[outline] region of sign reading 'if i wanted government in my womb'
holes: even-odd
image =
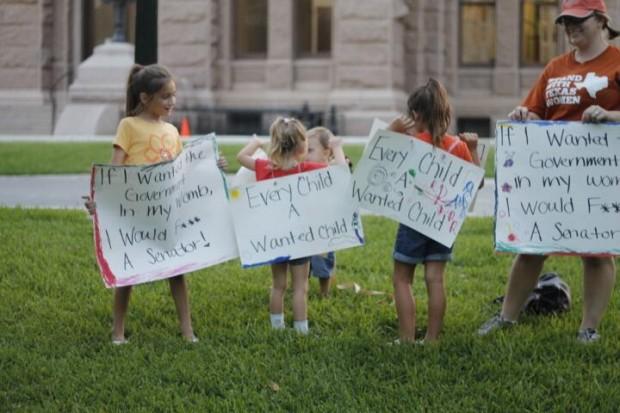
[[[368,144],[355,170],[349,192],[353,202],[364,208],[393,219],[447,246],[451,247],[467,214],[469,206],[475,196],[484,171],[480,168],[421,140],[393,132],[379,129]]]
[[[362,224],[356,207],[352,205],[346,191],[350,180],[350,173],[347,166],[331,166],[331,167],[283,177],[256,182],[231,188],[230,197],[236,235],[242,266],[247,267],[275,263],[289,260],[362,245],[364,242]]]
[[[521,122],[499,121],[496,126],[496,213],[495,250],[534,254],[557,253],[582,254],[620,254],[620,124],[591,124],[579,122],[553,122],[547,121]]]
[[[234,234],[232,220],[228,206],[225,178],[216,166],[217,147],[212,135],[191,141],[174,161],[145,166],[94,165],[91,177],[91,193],[96,205],[96,213],[94,217],[94,233],[97,260],[106,286],[111,287],[132,285],[171,277],[217,264],[238,257]]]

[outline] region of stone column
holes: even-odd
[[[493,81],[493,90],[496,95],[505,96],[520,96],[519,68],[520,44],[519,37],[521,32],[520,27],[520,2],[512,0],[496,0],[496,57]]]
[[[26,0],[3,2],[0,14],[0,24],[2,28],[0,35],[0,99],[0,123],[3,128],[3,133],[17,133],[26,134],[50,132],[51,118],[43,88],[43,75],[42,62],[49,61],[51,52],[48,47],[44,52],[43,38],[44,27],[49,21],[44,22],[43,13],[50,5]]]
[[[159,62],[169,67],[183,88],[183,83],[188,82],[188,88],[209,88],[212,83],[213,69],[212,63],[213,51],[209,46],[212,41],[212,35],[211,26],[213,14],[215,10],[211,0],[166,0],[159,2]]]
[[[294,9],[293,0],[268,0],[268,52],[266,68],[266,81],[268,89],[292,89],[293,83],[293,55],[295,34],[293,29],[294,13]]]
[[[426,32],[424,48],[424,56],[427,76],[435,78],[440,82],[445,83],[444,75],[445,71],[446,37],[445,12],[445,0],[433,0],[425,2],[424,11],[425,30]]]
[[[335,0],[334,5],[334,38],[333,42],[334,88],[330,96],[330,105],[336,106],[340,115],[339,130],[347,134],[367,134],[373,117],[390,118],[398,111],[402,109],[406,96],[403,90],[405,82],[405,66],[404,61],[405,45],[404,17],[410,12],[408,6],[401,0]]]

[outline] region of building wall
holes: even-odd
[[[219,129],[226,124],[226,111],[264,110],[263,124],[267,124],[279,109],[299,109],[306,103],[310,110],[330,113],[330,108],[336,107],[335,124],[340,134],[365,134],[374,115],[387,119],[404,109],[407,93],[433,76],[443,82],[449,91],[456,118],[489,118],[491,122],[501,118],[520,101],[541,71],[542,67],[522,67],[519,62],[520,2],[513,0],[496,0],[496,57],[494,65],[489,67],[464,67],[459,64],[459,2],[455,0],[333,0],[332,51],[328,58],[297,58],[294,49],[294,0],[268,0],[268,52],[264,59],[235,59],[233,53],[233,0],[159,0],[159,61],[170,67],[178,80],[180,113],[187,113],[199,130]],[[81,0],[0,0],[0,122],[4,133],[51,133],[53,120],[60,113],[81,58]],[[606,0],[614,22],[620,22],[620,0]],[[560,39],[561,50],[566,50],[565,40]]]

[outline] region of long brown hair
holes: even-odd
[[[300,144],[306,141],[306,129],[302,123],[298,120],[293,118],[288,118],[278,117],[272,124],[270,128],[271,141],[268,155],[274,167],[280,169],[287,169],[292,165],[289,165],[292,157],[295,156]]]
[[[451,108],[448,99],[448,95],[445,89],[436,79],[430,78],[425,85],[415,90],[409,97],[407,103],[409,114],[415,121],[423,123],[428,129],[432,137],[433,145],[439,146],[450,125],[451,119]]]
[[[125,113],[126,116],[135,116],[141,113],[144,109],[139,94],[144,93],[150,96],[156,93],[170,81],[173,80],[171,73],[164,66],[157,64],[153,64],[145,66],[135,64],[131,68],[127,83]]]

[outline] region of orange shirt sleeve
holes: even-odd
[[[455,155],[464,160],[468,162],[473,163],[473,160],[470,152],[469,149],[465,143],[461,141],[458,145],[455,151]]]

